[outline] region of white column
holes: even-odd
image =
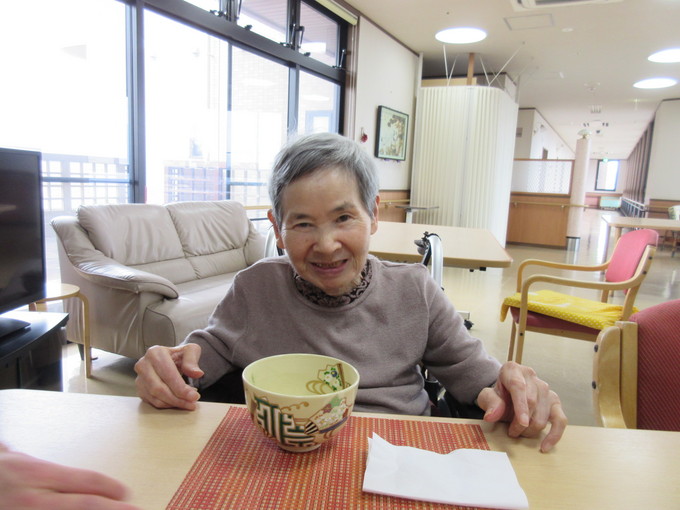
[[[585,193],[586,185],[585,181],[587,173],[590,157],[590,141],[589,134],[584,134],[581,138],[577,140],[571,190],[570,203],[572,206],[569,211],[567,229],[567,248],[577,250],[580,242],[583,211],[583,207],[578,207],[585,204]]]

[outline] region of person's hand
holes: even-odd
[[[87,470],[72,468],[38,459],[22,453],[10,451],[0,444],[0,510],[113,510],[140,510],[136,507],[124,502],[128,494],[126,487],[118,481],[99,473]]]
[[[153,346],[146,353],[135,365],[135,372],[137,373],[136,384],[139,396],[145,401],[157,408],[177,408],[191,410],[196,409],[196,402],[200,397],[197,389],[186,383],[182,376],[198,379],[204,375],[198,364],[201,352],[200,346],[196,344],[187,344],[175,347]]]
[[[497,382],[492,388],[486,388],[481,391],[477,400],[477,405],[485,411],[484,420],[490,422],[505,421],[510,422],[508,433],[511,437],[537,437],[550,422],[550,430],[541,443],[541,451],[547,452],[560,440],[567,424],[567,418],[562,408],[560,400],[556,393],[549,388],[546,382],[538,378],[534,370],[529,367],[512,362],[506,362],[501,368]]]

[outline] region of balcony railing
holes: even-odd
[[[645,217],[648,209],[646,205],[623,196],[620,209],[624,216],[633,217]]]

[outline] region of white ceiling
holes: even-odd
[[[680,80],[680,63],[664,64],[649,62],[646,58],[653,52],[670,47],[680,47],[680,0],[599,0],[588,2],[570,0],[569,5],[556,5],[528,10],[519,5],[520,0],[344,0],[350,5],[415,52],[423,54],[423,77],[445,77],[444,46],[433,37],[438,30],[454,26],[474,26],[487,30],[488,36],[484,41],[465,45],[446,45],[449,73],[455,58],[454,76],[466,76],[469,53],[475,52],[475,74],[492,74],[503,70],[518,86],[518,99],[520,108],[535,108],[573,151],[584,122],[590,122],[592,158],[626,159],[654,115],[660,101],[680,97],[680,84],[665,89],[645,90],[633,88],[633,83],[649,77],[672,77]],[[591,113],[591,105],[601,105],[601,113]]]

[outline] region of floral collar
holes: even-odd
[[[332,296],[328,295],[312,284],[303,279],[297,272],[293,270],[293,276],[295,285],[300,294],[312,303],[322,306],[331,308],[343,306],[351,303],[360,297],[368,287],[370,283],[372,275],[371,261],[367,261],[365,266],[361,273],[361,282],[354,288],[347,293],[337,296]]]

